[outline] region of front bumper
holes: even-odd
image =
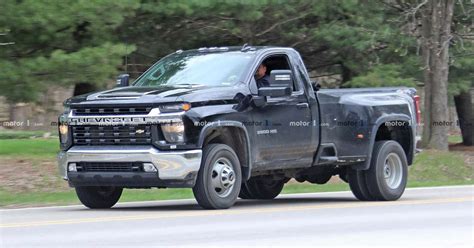
[[[134,187],[193,187],[200,167],[202,155],[202,150],[198,149],[194,150],[178,151],[161,151],[151,146],[76,146],[71,148],[67,151],[63,151],[58,154],[58,163],[60,175],[69,182],[70,186],[111,186]],[[67,172],[68,164],[74,162],[135,162],[152,163],[158,171],[157,173],[145,172]]]

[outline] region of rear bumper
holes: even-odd
[[[70,186],[110,186],[133,187],[190,187],[194,186],[195,180],[200,167],[202,152],[200,149],[183,151],[162,151],[150,146],[74,146],[67,151],[58,153],[58,163],[60,175],[69,182]],[[156,168],[158,172],[67,172],[68,164],[79,162],[135,162],[152,163]]]

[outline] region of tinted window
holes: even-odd
[[[263,63],[266,65],[267,69],[266,75],[270,75],[271,70],[291,70],[291,69],[288,58],[286,55],[273,55],[265,59]],[[299,89],[298,85],[296,81],[296,75],[292,75],[295,79],[293,86],[293,91],[298,91]]]
[[[249,64],[253,59],[253,54],[238,52],[214,53],[195,53],[185,52],[181,54],[173,54],[164,58],[156,64],[134,83],[135,86],[148,86],[171,85],[194,85],[221,86],[232,85],[236,83],[240,80]]]

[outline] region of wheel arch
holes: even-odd
[[[221,143],[229,145],[236,153],[239,159],[241,165],[242,171],[242,177],[243,181],[248,180],[251,175],[252,163],[251,165],[250,146],[250,141],[248,133],[246,128],[243,123],[236,121],[214,121],[206,124],[202,129],[199,136],[198,142],[198,146],[201,148],[208,144],[215,143]]]
[[[370,166],[370,162],[372,158],[373,151],[374,145],[376,141],[385,140],[392,140],[398,142],[402,147],[405,152],[408,164],[409,166],[413,163],[415,144],[415,135],[414,131],[412,127],[412,120],[409,115],[400,114],[396,114],[398,115],[383,116],[377,119],[371,130],[371,135],[368,147],[369,151],[366,162],[352,167],[355,169],[360,170],[367,170]],[[383,125],[388,122],[397,122],[403,123],[403,125],[389,126]]]

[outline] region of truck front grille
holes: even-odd
[[[81,163],[77,163],[77,170],[80,172],[136,172],[143,171],[143,164],[140,162],[84,162],[79,162]]]
[[[77,108],[73,109],[73,113],[76,115],[83,115],[81,116],[93,115],[140,115],[138,114],[144,115],[148,114],[151,110],[153,108],[149,107],[108,107],[94,108],[90,107],[92,108]]]
[[[76,145],[149,145],[152,143],[151,126],[147,125],[112,126],[97,126],[92,125],[88,126],[72,126],[73,144]]]

